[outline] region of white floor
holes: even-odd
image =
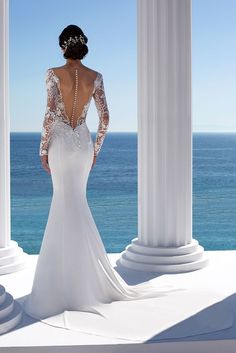
[[[164,318],[162,323],[153,328],[148,340],[139,343],[132,341],[105,337],[98,335],[87,334],[53,327],[24,315],[20,324],[13,330],[0,336],[0,353],[11,352],[55,352],[59,353],[74,352],[128,352],[132,353],[145,352],[175,352],[208,353],[213,352],[236,353],[236,251],[224,250],[226,251],[206,251],[209,261],[209,265],[203,269],[187,273],[162,275],[133,271],[116,267],[116,261],[121,254],[109,254],[109,259],[115,268],[129,284],[135,284],[151,279],[156,286],[170,284],[187,289],[181,298],[180,293],[172,294],[170,303],[168,296],[161,298],[163,305],[171,308]],[[30,292],[38,255],[30,255],[28,268],[11,274],[0,276],[0,282],[6,289],[20,303],[25,295]],[[139,309],[137,300],[137,314]],[[128,324],[127,318],[124,324]],[[158,318],[158,307],[156,314]]]

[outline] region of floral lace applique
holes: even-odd
[[[98,77],[98,82],[96,86],[94,91],[93,96],[97,110],[99,117],[99,123],[98,127],[95,141],[94,146],[94,154],[97,156],[100,151],[109,125],[109,112],[106,100],[102,73]]]
[[[39,152],[39,156],[48,155],[48,150],[50,141],[53,134],[54,128],[55,123],[60,121],[65,123],[67,125],[69,124],[68,120],[65,115],[64,110],[64,105],[61,99],[62,99],[60,90],[58,86],[60,83],[58,77],[54,73],[52,69],[48,69],[46,72],[47,103],[41,134],[41,138]],[[109,113],[106,100],[105,94],[102,74],[98,73],[94,83],[94,90],[92,95],[94,99],[96,107],[99,117],[99,123],[98,127],[95,141],[94,146],[94,155],[98,155],[102,145],[108,128],[109,122]],[[78,122],[78,125],[85,121],[91,98],[85,106],[82,115]]]
[[[46,72],[46,78],[47,98],[47,102],[45,114],[41,134],[41,138],[39,152],[40,156],[49,154],[48,153],[48,148],[52,131],[52,129],[54,125],[57,120],[57,107],[58,89],[52,70],[48,69]]]

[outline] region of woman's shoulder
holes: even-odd
[[[52,80],[55,81],[55,73],[53,69],[54,68],[48,68],[47,70],[46,68],[45,74],[46,82],[51,82]]]
[[[84,71],[86,73],[92,77],[96,78],[97,75],[102,75],[101,72],[99,72],[91,68],[84,65],[83,64],[82,68]],[[63,66],[53,67],[50,68],[46,71],[50,70],[48,71],[54,71],[55,73],[59,72],[58,73],[62,72],[66,70],[68,70],[68,66],[67,68],[65,65],[61,65]]]
[[[84,66],[85,69],[88,76],[93,81],[99,81],[102,77],[102,73],[98,71],[88,67]]]
[[[102,73],[93,69],[83,65],[83,76],[85,80],[89,85],[93,84],[96,86],[95,87],[100,85],[103,79]],[[46,79],[48,80],[52,80],[57,81],[68,75],[69,74],[64,72],[69,70],[67,66],[66,68],[63,64],[63,66],[53,67],[48,68],[46,71]]]

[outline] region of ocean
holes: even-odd
[[[236,133],[193,133],[193,237],[207,250],[236,249]],[[101,152],[98,156],[96,163],[89,176],[87,187],[87,199],[96,224],[106,249],[107,253],[120,252],[137,236],[137,132],[109,132],[104,141]],[[52,185],[50,175],[44,171],[41,165],[39,154],[40,133],[11,132],[11,236],[28,254],[35,254],[39,253],[50,206],[52,194]],[[91,132],[93,139],[95,139],[95,133]]]

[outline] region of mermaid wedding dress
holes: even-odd
[[[94,155],[99,155],[109,124],[109,114],[105,94],[102,74],[98,72],[94,83],[92,93],[79,118],[75,127],[71,125],[66,112],[59,78],[53,69],[48,69],[46,73],[47,103],[41,138],[39,155],[48,155],[48,159],[53,187],[53,194],[47,222],[36,267],[31,293],[26,296],[22,306],[26,314],[43,322],[50,325],[94,334],[138,340],[145,336],[145,331],[142,327],[143,320],[146,316],[146,326],[153,325],[152,319],[157,320],[156,312],[151,319],[153,308],[158,306],[158,299],[166,294],[172,286],[165,288],[156,287],[149,281],[135,285],[128,285],[110,263],[86,199],[86,186]],[[95,142],[94,144],[86,122],[86,115],[93,96],[99,117],[99,123]],[[135,305],[127,306],[127,302],[139,300],[138,311]],[[76,71],[73,95],[77,92],[78,78]],[[132,325],[125,326],[127,319],[133,317]],[[153,297],[154,301],[143,300]],[[163,310],[161,302],[159,310]],[[121,315],[124,321],[120,320]],[[137,322],[138,327],[134,327]]]

